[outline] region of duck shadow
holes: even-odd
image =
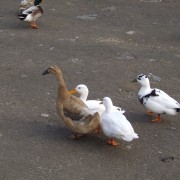
[[[142,114],[144,113],[139,113],[129,112],[131,113],[127,113],[126,116],[128,120],[132,123],[136,123],[141,124],[147,123],[152,124],[151,120],[155,117],[154,116],[150,116],[145,114],[146,113]]]
[[[105,135],[104,137],[103,133],[97,134],[95,133],[87,134],[79,139],[77,140],[70,139],[69,136],[73,133],[62,123],[64,122],[57,122],[34,121],[28,121],[18,120],[18,126],[17,124],[17,120],[8,121],[5,122],[8,124],[7,129],[11,129],[16,132],[17,136],[33,139],[31,140],[36,141],[44,141],[48,143],[50,141],[55,143],[59,142],[60,143],[66,143],[78,146],[82,146],[87,147],[92,146],[97,147],[106,145]],[[13,125],[12,121],[13,122],[15,123]]]
[[[149,115],[148,115],[145,113],[137,113],[131,112],[127,114],[126,115],[127,118],[130,122],[131,123],[133,124],[131,125],[136,124],[141,126],[142,124],[143,126],[147,124],[148,125],[165,126],[173,126],[174,124],[174,123],[171,118],[172,118],[172,116],[162,115],[161,114],[161,119],[160,123],[155,122],[151,121],[157,117],[157,114]]]

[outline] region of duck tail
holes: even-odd
[[[129,142],[133,140],[134,139],[138,139],[139,138],[138,134],[134,133],[133,134],[126,136],[123,138],[124,140]]]
[[[139,137],[137,133],[134,133],[134,139],[138,139]]]

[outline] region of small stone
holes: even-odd
[[[42,113],[41,116],[45,117],[49,117],[49,115],[44,113]]]
[[[131,35],[135,34],[135,31],[130,31],[126,32],[126,34]]]
[[[177,129],[174,127],[170,127],[170,129],[175,130]]]
[[[28,78],[28,76],[24,74],[23,75],[22,73],[21,78]]]
[[[52,47],[48,50],[52,50],[50,51],[54,50],[54,47]]]

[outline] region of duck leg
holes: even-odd
[[[38,29],[37,25],[34,20],[33,22],[32,20],[31,25],[31,27],[34,29]]]
[[[153,112],[148,110],[146,114],[149,115],[153,115]]]
[[[158,114],[158,115],[154,120],[153,118],[152,122],[159,123],[160,123],[161,119],[160,121],[160,114]]]
[[[110,145],[115,146],[116,146],[120,143],[118,143],[112,138],[110,138],[107,143]]]
[[[82,134],[75,133],[68,136],[68,138],[75,140],[81,139],[80,138],[85,136],[86,135]]]

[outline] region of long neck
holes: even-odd
[[[58,100],[60,98],[62,100],[70,97],[70,95],[66,86],[64,80],[63,76],[61,72],[59,72],[55,74],[56,78],[58,82]]]
[[[88,96],[88,92],[83,92],[80,96],[79,98],[84,102],[86,101]]]
[[[107,112],[111,112],[113,107],[113,104],[109,102],[105,107]]]
[[[145,95],[149,93],[151,90],[150,84],[151,83],[147,82],[143,84],[141,84],[141,87],[138,93],[138,97],[141,98]]]
[[[147,90],[151,89],[150,84],[150,82],[148,81],[144,82],[146,83],[141,84],[141,89],[147,89]]]

